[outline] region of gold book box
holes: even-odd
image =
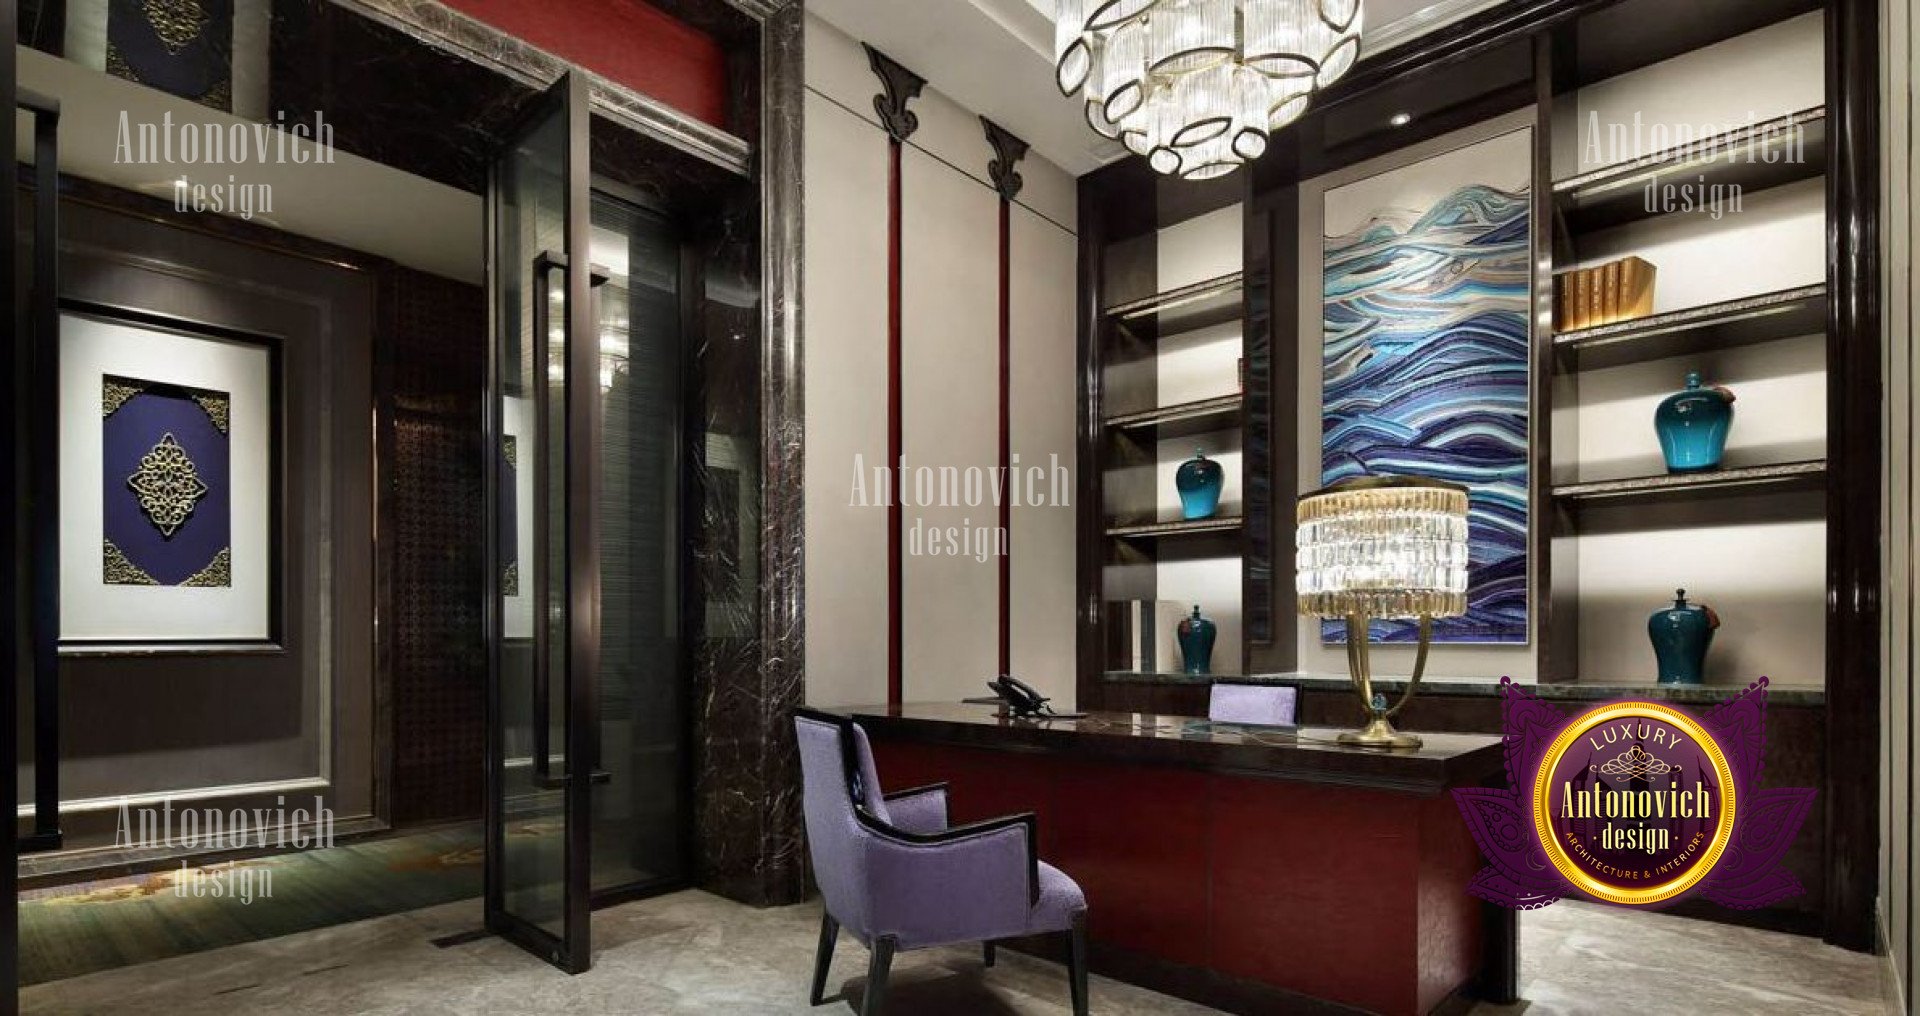
[[[1555,326],[1557,331],[1569,332],[1632,320],[1652,314],[1656,267],[1639,257],[1629,257],[1602,265],[1564,272],[1556,276]]]

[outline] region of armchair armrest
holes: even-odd
[[[997,843],[1017,836],[1024,856],[1024,873],[1029,907],[1037,903],[1039,894],[1037,816],[1030,811],[926,832],[914,831],[880,820],[862,806],[856,805],[854,810],[861,825],[883,840],[911,847],[965,847],[971,845]],[[940,804],[944,813],[944,786]]]
[[[931,833],[945,830],[948,824],[947,783],[942,782],[926,786],[896,791],[883,796],[894,826],[903,830],[918,833]]]

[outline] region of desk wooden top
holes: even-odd
[[[1082,760],[1177,766],[1235,775],[1343,785],[1422,795],[1436,795],[1450,788],[1503,780],[1501,739],[1494,736],[1421,732],[1423,747],[1408,751],[1386,751],[1337,744],[1337,729],[1300,728],[1297,732],[1214,728],[1204,718],[1097,712],[1082,719],[1019,720],[1006,717],[993,705],[953,703],[908,704],[897,707],[875,706],[827,710],[854,718],[872,737],[1008,751],[1057,753]]]

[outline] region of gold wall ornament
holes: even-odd
[[[202,34],[210,20],[204,8],[194,0],[142,0],[141,7],[155,34],[170,54],[177,56]]]
[[[153,577],[133,563],[111,540],[104,540],[103,545],[103,583],[113,585],[137,585],[154,586],[159,584]]]
[[[167,537],[171,537],[193,512],[199,499],[210,490],[198,476],[196,467],[170,431],[148,452],[141,457],[139,469],[127,479],[128,486],[136,493],[138,503],[153,524]]]
[[[520,581],[518,563],[514,562],[504,566],[502,578],[502,595],[506,597],[518,597],[520,593]]]
[[[224,394],[207,392],[209,393],[197,393],[190,396],[206,413],[217,430],[224,434],[229,433],[230,423],[230,398]]]
[[[232,586],[231,571],[231,548],[222,548],[204,568],[179,583],[182,587],[211,588],[223,588]]]
[[[112,377],[102,377],[102,419],[110,416],[130,400],[146,391],[147,386],[143,383]]]

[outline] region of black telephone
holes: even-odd
[[[1031,719],[1040,718],[1068,719],[1085,717],[1083,713],[1058,713],[1048,705],[1049,699],[1011,675],[1002,675],[995,680],[988,682],[987,687],[1001,700],[1005,703],[1009,714],[1015,718]]]

